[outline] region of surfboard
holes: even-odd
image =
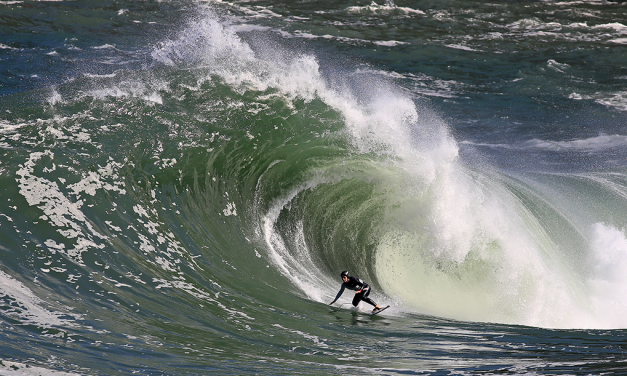
[[[378,314],[390,307],[390,305],[389,305],[385,307],[384,307],[379,310],[375,312],[370,313],[370,315],[372,315],[373,316]]]

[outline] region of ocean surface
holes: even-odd
[[[627,373],[627,4],[623,1],[312,0],[290,1],[80,1],[0,1],[0,375],[605,375]],[[329,307],[339,288],[342,269],[372,284],[371,299],[390,308],[379,316],[369,316],[370,306],[351,307],[351,290]]]

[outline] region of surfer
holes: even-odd
[[[342,271],[341,276],[343,282],[340,290],[333,301],[330,305],[334,304],[344,292],[345,288],[355,291],[355,295],[351,304],[356,307],[360,301],[364,301],[369,304],[374,306],[372,313],[376,313],[383,309],[373,301],[368,296],[371,290],[370,286],[362,280],[357,278],[353,276],[349,276],[349,271]]]

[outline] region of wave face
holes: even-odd
[[[174,2],[161,4],[107,3],[99,10],[85,3],[42,6],[19,2],[2,5],[14,21],[0,39],[0,58],[10,67],[0,90],[0,177],[3,199],[0,204],[1,371],[52,374],[281,374],[467,372],[594,372],[618,370],[621,364],[605,361],[619,353],[627,325],[627,222],[626,205],[624,69],[618,62],[627,26],[609,21],[625,10],[618,4],[575,3],[573,7],[550,3],[531,5],[477,5],[454,1],[451,9],[387,3],[286,5],[278,2],[194,4]],[[366,317],[367,306],[350,309],[348,291],[334,309],[326,306],[339,290],[339,271],[347,269],[371,284],[376,302],[391,305],[388,316]],[[550,52],[563,42],[588,47],[602,42],[614,47],[598,57],[610,67],[607,77],[576,64],[567,46],[557,57]],[[57,33],[42,40],[19,33],[23,28],[43,33],[50,27],[47,14],[54,16]],[[567,354],[547,354],[546,347],[575,349]],[[591,347],[603,355],[580,363]],[[577,21],[591,14],[599,18],[598,25]],[[517,59],[541,48],[540,58]],[[444,22],[452,28],[447,35],[440,30]],[[598,80],[613,83],[610,93]]]

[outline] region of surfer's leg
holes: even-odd
[[[363,292],[359,293],[356,293],[354,296],[352,303],[352,305],[356,307],[362,299],[363,293]]]
[[[370,292],[370,287],[364,291],[360,294],[356,294],[360,296],[360,299],[371,305],[372,305],[376,308],[379,308],[379,306],[372,300],[368,297]]]
[[[369,303],[375,305],[377,304],[370,303],[372,301],[366,297],[369,293],[370,291],[369,287],[368,289],[363,290],[360,292],[355,294],[352,303],[355,308],[359,303],[361,301],[365,301]]]

